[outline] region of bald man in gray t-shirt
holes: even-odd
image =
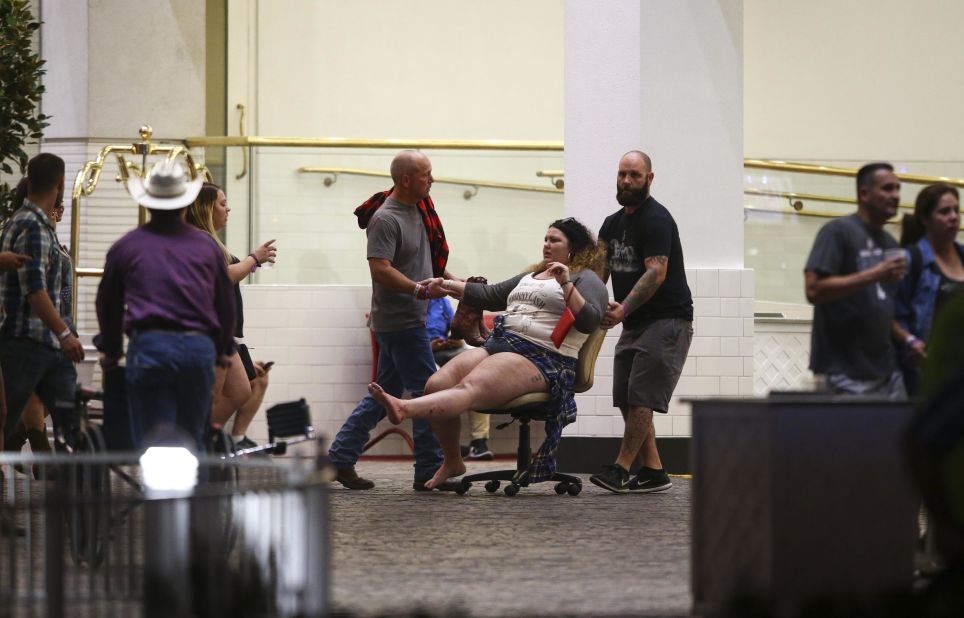
[[[392,175],[395,185],[391,194],[373,215],[366,228],[368,238],[367,253],[372,279],[371,327],[378,345],[377,383],[397,398],[407,391],[416,397],[421,395],[428,379],[437,370],[425,324],[429,299],[446,295],[437,285],[423,285],[433,274],[431,247],[417,203],[428,196],[432,184],[431,163],[425,155],[414,151],[401,151],[392,162]],[[338,472],[336,480],[349,489],[371,489],[375,483],[358,476],[354,468],[372,429],[387,413],[370,395],[365,395],[339,431],[329,450],[329,455]],[[424,490],[424,482],[432,478],[442,461],[441,449],[428,420],[415,420],[413,424],[415,451],[414,490]]]

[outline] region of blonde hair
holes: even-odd
[[[195,200],[188,208],[186,214],[186,221],[195,227],[208,234],[217,244],[224,255],[226,263],[230,264],[232,260],[231,254],[221,240],[214,228],[213,219],[213,212],[217,199],[218,193],[222,190],[215,183],[205,182]]]

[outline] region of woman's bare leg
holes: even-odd
[[[267,372],[263,373],[250,382],[251,390],[251,396],[237,411],[232,429],[232,436],[244,436],[254,417],[260,408],[265,395],[269,380]]]
[[[461,476],[466,470],[460,451],[459,440],[461,429],[461,416],[448,419],[432,420],[432,427],[439,441],[443,454],[443,462],[436,474],[425,484],[432,489],[449,478]],[[472,349],[461,353],[448,362],[427,381],[423,396],[447,389],[457,384],[489,355],[484,349]]]
[[[426,384],[424,395],[450,388],[456,385],[480,363],[490,355],[483,348],[473,348],[459,354],[453,358],[430,377]]]
[[[513,353],[498,353],[484,359],[453,387],[430,393],[414,399],[404,401],[391,396],[375,383],[369,384],[369,392],[385,408],[392,423],[399,424],[406,418],[426,418],[432,420],[455,418],[464,411],[470,409],[486,409],[498,406],[526,393],[545,392],[547,388],[543,375],[534,364],[523,356]]]
[[[231,358],[231,366],[227,368],[223,387],[220,391],[216,391],[212,405],[212,422],[223,426],[235,411],[243,405],[251,396],[251,387],[239,355],[237,351]]]
[[[21,419],[26,430],[31,430],[46,431],[45,419],[46,413],[46,409],[36,393],[32,393],[25,406],[21,414]]]
[[[462,476],[467,470],[461,456],[459,441],[461,429],[461,415],[452,418],[432,420],[431,424],[441,446],[443,454],[443,461],[439,468],[430,480],[426,482],[426,487],[434,488],[450,478]]]

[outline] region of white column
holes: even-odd
[[[615,209],[615,177],[619,157],[628,150],[643,149],[653,158],[655,177],[652,194],[670,209],[679,225],[688,267],[742,268],[743,262],[742,184],[742,0],[707,2],[700,0],[611,0],[604,3],[581,0],[567,0],[565,7],[566,212],[596,226]]]
[[[45,138],[74,138],[88,135],[88,106],[89,102],[88,83],[88,6],[86,2],[47,2],[41,2],[41,54],[45,61],[46,74],[43,79],[45,90],[42,102],[42,112],[52,117],[45,131]]]
[[[689,407],[678,400],[685,397],[753,395],[753,273],[743,269],[742,159],[743,155],[742,66],[742,0],[611,0],[605,1],[567,0],[565,4],[565,132],[566,212],[597,230],[603,219],[619,208],[614,196],[618,160],[624,152],[640,148],[653,158],[653,195],[671,211],[679,227],[690,289],[694,298],[694,341],[669,413],[655,418],[658,436],[689,436]],[[578,397],[579,419],[565,434],[583,436],[621,436],[622,418],[611,402],[613,333],[602,350],[593,389]]]
[[[584,0],[567,0],[565,6],[565,206],[567,215],[576,216],[596,232],[605,217],[617,208],[615,184],[617,164],[623,152],[641,147],[640,111],[641,107],[640,4],[639,0],[611,0],[604,3]]]

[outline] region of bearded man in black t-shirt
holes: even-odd
[[[622,322],[623,329],[615,350],[613,386],[614,405],[620,408],[625,422],[624,436],[616,462],[589,478],[594,484],[617,493],[663,491],[673,486],[662,466],[656,445],[653,411],[666,413],[670,399],[680,376],[692,338],[693,303],[685,275],[682,249],[678,229],[668,210],[649,194],[654,176],[650,156],[640,151],[630,151],[620,159],[617,180],[617,200],[623,208],[606,218],[599,233],[599,240],[607,245],[608,256],[606,277],[612,276],[615,302],[611,302],[601,325],[608,329]],[[642,464],[637,475],[630,480],[629,470],[637,456]]]

